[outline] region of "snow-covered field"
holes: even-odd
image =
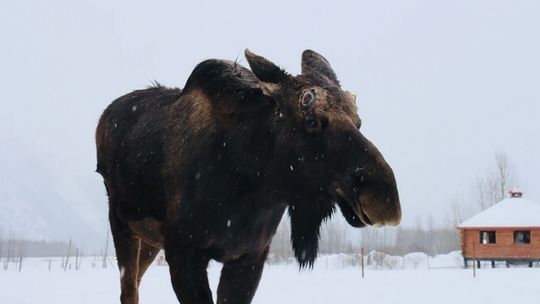
[[[299,272],[296,264],[280,265],[267,265],[253,303],[379,303],[449,303],[453,304],[472,303],[540,303],[540,268],[484,268],[477,270],[477,277],[473,278],[471,269],[462,269],[454,266],[459,262],[455,255],[441,257],[431,260],[430,265],[415,262],[411,264],[409,260],[419,261],[419,253],[400,260],[404,269],[366,269],[363,280],[359,266],[342,266],[339,256],[322,257],[313,270]],[[52,270],[48,271],[48,262],[44,259],[27,259],[21,272],[14,267],[6,272],[0,269],[0,304],[47,303],[118,303],[119,289],[119,274],[115,267],[110,267],[106,269],[90,267],[91,263],[86,260],[79,271],[64,271],[53,264]],[[178,303],[170,285],[168,267],[164,266],[152,266],[143,279],[140,293],[141,303]],[[208,270],[211,286],[215,291],[221,266],[217,263],[211,263]]]

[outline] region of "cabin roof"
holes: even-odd
[[[501,201],[489,208],[467,220],[460,224],[457,228],[466,228],[489,227],[493,228],[504,227],[540,227],[540,204],[528,199],[521,197],[510,197]]]

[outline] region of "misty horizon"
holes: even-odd
[[[0,20],[2,37],[0,82],[4,93],[0,115],[0,209],[0,229],[38,239],[66,240],[71,237],[100,245],[108,230],[107,199],[101,177],[96,172],[94,133],[100,114],[112,100],[133,90],[147,87],[153,80],[172,87],[182,87],[196,64],[207,58],[234,60],[247,67],[242,54],[246,47],[271,60],[292,74],[300,73],[300,55],[304,49],[312,49],[324,55],[334,67],[343,88],[355,94],[363,124],[362,131],[380,150],[395,172],[403,211],[403,226],[412,227],[431,216],[437,225],[448,226],[449,203],[458,194],[472,201],[475,182],[495,167],[494,153],[501,152],[508,156],[525,197],[540,203],[539,119],[540,109],[540,41],[535,38],[540,30],[540,4],[526,1],[509,4],[498,1],[432,3],[428,1],[399,1],[332,3],[317,1],[283,2],[266,7],[265,18],[248,1],[189,4],[167,1],[135,5],[131,2],[20,1],[1,5]]]

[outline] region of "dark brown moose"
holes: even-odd
[[[353,95],[342,89],[333,70],[325,58],[309,49],[302,53],[302,73],[294,77],[266,59],[246,50],[245,55],[252,71],[234,62],[211,59],[198,64],[187,81],[183,90],[157,86],[132,92],[117,99],[103,112],[96,132],[97,154],[97,171],[103,176],[109,199],[109,216],[121,277],[121,303],[138,303],[138,289],[142,276],[160,249],[164,248],[174,290],[181,304],[213,304],[206,271],[210,259],[224,263],[217,292],[217,303],[245,304],[251,302],[259,282],[272,238],[285,210],[288,209],[292,231],[291,242],[300,267],[312,266],[317,255],[320,224],[334,212],[336,204],[349,224],[356,227],[368,225],[396,225],[400,222],[401,212],[395,178],[392,170],[376,147],[360,133],[361,124]]]

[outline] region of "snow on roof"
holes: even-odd
[[[522,197],[511,197],[503,200],[489,208],[460,224],[457,228],[488,227],[540,227],[540,204]]]

